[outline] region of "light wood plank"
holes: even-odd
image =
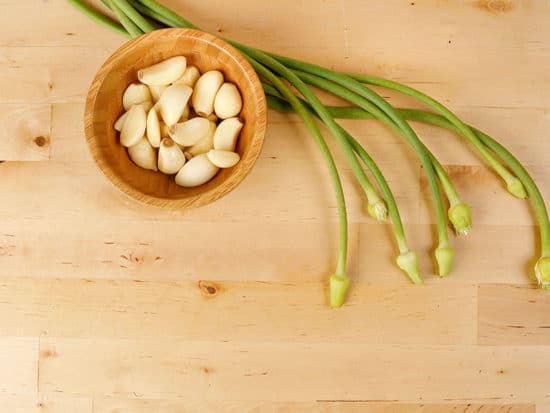
[[[89,87],[95,74],[101,65],[117,47],[106,47],[99,42],[96,47],[35,47],[31,46],[23,47],[0,47],[0,61],[6,62],[6,70],[0,78],[1,93],[0,98],[0,103],[48,103],[64,101],[84,102]],[[71,8],[69,4],[64,7]]]
[[[38,404],[40,413],[93,413],[93,400],[90,398],[83,398],[65,397],[64,395],[54,394],[40,394]]]
[[[43,392],[61,392],[71,395],[87,394],[147,398],[183,398],[190,401],[211,400],[287,400],[300,401],[323,400],[393,400],[417,402],[466,400],[481,402],[486,401],[502,403],[545,402],[548,397],[547,384],[550,372],[550,347],[530,346],[512,347],[371,345],[338,343],[300,344],[264,342],[227,342],[223,343],[175,340],[115,340],[44,338],[41,343],[39,390]],[[529,386],[517,386],[527,379]]]
[[[94,413],[171,413],[177,411],[184,411],[188,413],[202,412],[206,411],[211,412],[259,413],[263,412],[294,413],[316,412],[321,413],[334,413],[338,412],[353,413],[472,413],[476,412],[485,413],[535,413],[535,407],[531,405],[451,404],[402,404],[355,401],[345,402],[334,402],[322,401],[305,403],[293,402],[254,402],[228,401],[218,402],[204,401],[198,402],[170,400],[150,400],[130,399],[96,398],[94,402]]]
[[[479,342],[483,344],[504,345],[512,344],[517,345],[550,345],[550,301],[545,291],[535,288],[513,285],[481,285],[479,289],[479,313],[478,317],[479,323]]]
[[[9,395],[0,394],[0,405],[5,412],[14,413],[92,413],[92,399],[70,398],[65,397],[55,394],[51,394],[35,396]]]
[[[88,228],[75,231],[76,220],[45,221],[38,216],[26,220],[6,221],[2,228],[0,256],[0,276],[8,277],[19,276],[50,277],[151,279],[158,280],[194,280],[207,279],[230,280],[301,281],[326,280],[336,266],[337,252],[337,225],[312,223],[230,223],[195,223],[182,220],[165,222],[112,220],[90,222]],[[348,264],[349,274],[357,274],[357,228],[352,226],[350,230],[350,259]],[[52,240],[52,226],[54,221],[56,237]],[[212,249],[213,239],[221,248]]]
[[[36,398],[25,396],[17,395],[10,395],[0,394],[0,406],[7,411],[11,413],[38,413],[38,402]]]
[[[249,340],[253,341],[391,343],[474,344],[477,338],[477,302],[475,286],[456,286],[451,289],[444,286],[428,286],[423,288],[368,285],[361,282],[353,286],[346,306],[337,312],[328,308],[325,283],[289,283],[285,284],[205,281],[195,282],[152,282],[92,280],[8,279],[0,283],[0,330],[6,334],[75,337],[179,337],[196,340]]]
[[[0,237],[0,277],[43,277],[160,280],[192,280],[209,279],[243,281],[249,280],[283,282],[326,281],[336,265],[337,251],[337,223],[291,223],[188,222],[181,220],[159,222],[131,220],[125,218],[88,222],[86,226],[75,232],[75,226],[83,224],[79,219],[62,219],[43,221],[39,215],[23,219],[5,219]],[[426,283],[441,285],[473,283],[498,283],[531,284],[535,283],[532,261],[537,253],[534,245],[535,229],[530,227],[479,227],[468,239],[458,239],[453,243],[456,251],[452,275],[443,279],[434,275],[432,262],[433,242],[432,228],[426,225],[406,227],[413,248],[418,252],[422,273]],[[410,281],[395,265],[397,250],[393,236],[388,227],[376,224],[351,225],[348,273],[353,281],[409,285]],[[221,245],[239,245],[239,248],[222,248],[216,250],[216,259],[212,259],[211,247],[213,238]],[[52,225],[54,225],[56,237],[52,239]]]
[[[16,104],[11,105],[5,104],[0,104],[0,160],[9,161],[17,160],[22,161],[33,161],[48,160],[50,151],[50,140],[51,128],[50,124],[51,114],[51,105],[43,104],[30,105]]]
[[[536,407],[536,413],[549,413],[550,411],[550,404],[537,404]]]
[[[0,367],[0,396],[2,393],[15,394],[33,394],[37,392],[38,369],[38,338],[9,337],[6,333],[0,336]]]
[[[93,22],[64,0],[50,0],[46,2],[27,2],[16,1],[10,2],[10,7],[5,7],[3,18],[4,26],[2,30],[4,35],[0,42],[0,46],[14,47],[19,46],[38,46],[42,48],[49,46],[83,46],[108,44],[114,47],[125,39],[121,36],[106,29]],[[105,11],[98,0],[89,3],[98,6],[98,10]],[[33,24],[21,24],[21,16],[25,16],[25,20]],[[48,19],[43,18],[48,15]]]

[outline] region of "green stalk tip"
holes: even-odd
[[[332,308],[336,308],[340,307],[344,304],[347,291],[349,287],[349,278],[345,276],[341,276],[333,274],[330,279],[330,305]]]
[[[385,221],[387,218],[388,210],[384,201],[380,200],[374,203],[368,203],[367,208],[369,215],[373,218],[379,221]]]
[[[450,207],[448,211],[448,215],[449,219],[453,225],[457,234],[461,236],[467,236],[471,230],[472,224],[471,210],[470,210],[469,206],[463,203],[459,203]]]
[[[507,183],[507,190],[513,195],[518,198],[522,199],[526,199],[527,197],[527,193],[524,186],[520,180],[515,177]]]
[[[550,256],[542,256],[537,262],[535,266],[535,274],[539,284],[545,289],[550,289]]]
[[[413,251],[408,251],[399,255],[396,260],[397,264],[401,269],[407,273],[409,277],[415,284],[419,285],[423,284],[423,280],[419,274],[418,261],[417,254]]]
[[[448,276],[451,271],[451,269],[454,257],[454,249],[451,247],[438,247],[435,251],[435,256],[438,266],[439,275],[442,277]]]

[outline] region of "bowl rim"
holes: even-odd
[[[265,95],[259,77],[249,62],[239,51],[224,40],[212,34],[195,29],[181,28],[166,28],[152,31],[126,42],[109,56],[103,63],[94,77],[87,93],[84,115],[84,125],[87,147],[100,171],[112,184],[131,199],[147,205],[179,210],[197,207],[212,203],[234,190],[246,177],[250,173],[258,158],[263,146],[267,124],[267,105]],[[256,122],[250,144],[251,150],[247,164],[240,174],[234,174],[228,177],[222,190],[217,187],[213,187],[207,192],[202,192],[192,197],[179,199],[158,197],[140,191],[132,187],[112,172],[108,163],[101,157],[95,155],[96,150],[99,146],[94,131],[93,112],[101,85],[112,69],[114,63],[137,44],[151,38],[160,38],[164,36],[189,37],[216,47],[224,52],[238,64],[251,84],[249,90],[254,97],[254,101]]]

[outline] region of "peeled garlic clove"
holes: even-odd
[[[186,158],[190,159],[198,155],[206,153],[210,150],[214,148],[213,139],[216,130],[216,126],[213,122],[209,122],[209,131],[207,135],[202,139],[192,146],[188,148],[185,152]]]
[[[234,151],[239,134],[244,124],[237,118],[229,118],[222,121],[218,126],[214,135],[214,148],[218,150]]]
[[[177,143],[182,146],[190,146],[194,145],[209,135],[211,130],[211,122],[204,118],[198,117],[170,126],[169,133],[170,137]]]
[[[161,143],[158,154],[158,169],[162,172],[166,174],[174,174],[178,172],[186,162],[186,159],[182,151],[178,145],[170,138],[164,138]]]
[[[203,184],[207,182],[215,176],[219,169],[219,168],[212,164],[209,160],[206,154],[201,154],[191,159],[180,169],[175,178],[176,185],[177,184],[184,187],[195,187]]]
[[[128,116],[128,112],[124,112],[115,122],[114,125],[114,129],[119,132],[122,130],[122,127],[127,116]]]
[[[160,124],[157,113],[156,108],[152,108],[149,112],[147,116],[146,132],[147,138],[152,146],[157,149],[160,145],[161,139],[161,135]]]
[[[183,85],[172,85],[165,90],[156,104],[160,109],[160,113],[163,120],[167,125],[171,126],[178,122],[178,121],[184,112],[193,91],[189,86]]]
[[[122,127],[125,120],[128,114],[127,110],[120,116],[117,119],[114,124],[114,129],[119,132],[122,130]],[[147,101],[142,103],[138,105],[143,107],[145,112],[147,112],[151,109],[152,105],[151,101]]]
[[[153,102],[157,102],[162,94],[169,85],[150,85],[148,86]]]
[[[200,73],[197,67],[192,65],[188,65],[190,66],[187,66],[183,74],[179,79],[172,83],[175,84],[183,84],[188,86],[193,87],[200,76]]]
[[[214,109],[216,114],[219,118],[224,119],[237,116],[240,112],[242,108],[242,99],[238,88],[232,83],[224,83],[220,88],[216,95],[214,103]]]
[[[140,105],[135,105],[130,108],[122,126],[120,134],[120,141],[123,146],[129,147],[135,145],[144,135],[146,127],[146,114],[144,108]]]
[[[128,152],[130,158],[134,163],[142,168],[157,171],[157,157],[155,151],[147,139],[141,138],[136,144],[129,147]]]
[[[223,73],[213,70],[205,73],[198,79],[195,85],[192,100],[192,104],[195,111],[199,116],[205,117],[211,114],[214,109],[214,101],[217,93],[224,81]]]
[[[147,86],[142,84],[136,83],[131,83],[126,89],[124,93],[122,98],[123,106],[126,111],[130,109],[134,105],[142,103],[151,100],[151,95]]]
[[[220,168],[229,168],[235,166],[239,162],[240,158],[239,154],[234,152],[229,151],[219,150],[211,149],[213,150],[208,151],[207,155],[210,161],[216,166]]]
[[[182,56],[177,56],[165,60],[149,67],[139,70],[137,74],[139,80],[146,85],[167,85],[179,79],[183,74],[186,68],[186,58]]]

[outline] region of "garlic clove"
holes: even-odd
[[[139,80],[146,85],[167,85],[175,81],[181,77],[185,71],[186,67],[186,58],[182,56],[176,56],[163,61],[138,71],[137,75]]]
[[[183,84],[188,86],[193,87],[200,76],[200,72],[198,68],[196,66],[190,65],[188,66],[187,66],[183,74],[179,79],[172,83],[175,84]]]
[[[206,137],[211,133],[211,123],[208,119],[197,117],[174,125],[169,128],[169,135],[175,142],[182,146],[190,146],[194,145]]]
[[[157,171],[157,159],[156,152],[147,139],[142,138],[134,145],[128,147],[128,153],[131,160],[137,165],[142,168]]]
[[[146,132],[147,138],[152,146],[155,148],[159,148],[161,140],[161,135],[160,124],[156,108],[152,108],[149,112],[147,116]]]
[[[207,182],[215,176],[219,169],[219,168],[212,164],[209,160],[206,154],[201,154],[189,160],[180,170],[175,177],[176,184],[185,187],[195,187],[203,184]]]
[[[216,126],[214,122],[209,122],[209,129],[208,133],[205,137],[189,148],[184,152],[187,158],[190,159],[198,155],[205,153],[214,148],[213,138],[216,131]]]
[[[128,112],[124,112],[115,122],[114,125],[114,129],[119,132],[122,130],[122,127],[125,120],[128,115]]]
[[[169,85],[150,85],[148,86],[152,100],[152,101],[156,103],[159,99],[162,94],[166,89]]]
[[[199,116],[205,117],[211,114],[214,109],[214,101],[217,93],[224,81],[223,74],[219,71],[214,70],[206,72],[196,81],[192,98],[192,104],[195,111]]]
[[[235,84],[231,83],[224,83],[220,88],[216,95],[214,103],[214,109],[216,114],[219,118],[224,119],[237,116],[240,112],[242,108],[242,99],[239,91]]]
[[[219,150],[211,149],[213,150],[208,151],[207,155],[210,161],[216,166],[220,168],[229,168],[235,166],[239,162],[240,158],[239,154],[234,152],[229,151]]]
[[[136,83],[131,83],[124,92],[122,99],[124,110],[128,111],[133,105],[139,104],[151,100],[151,95],[147,86],[142,84]]]
[[[125,120],[128,114],[128,110],[120,116],[117,119],[114,124],[114,129],[119,132],[122,130],[122,127]],[[146,113],[151,109],[152,105],[151,101],[148,101],[141,103],[138,105],[143,107]]]
[[[189,86],[183,85],[172,85],[165,90],[158,101],[157,104],[160,110],[160,115],[165,123],[170,126],[178,122],[185,111],[188,102],[193,92],[193,91]]]
[[[164,138],[161,142],[158,154],[158,169],[162,172],[166,174],[175,174],[182,168],[186,161],[186,159],[182,151],[178,145],[170,138]]]
[[[130,109],[123,123],[120,135],[120,141],[123,146],[129,147],[135,145],[144,135],[146,127],[146,114],[144,108],[140,105],[133,105]]]
[[[219,150],[234,151],[239,134],[244,124],[237,118],[228,118],[219,123],[219,124],[214,135],[214,148]]]

